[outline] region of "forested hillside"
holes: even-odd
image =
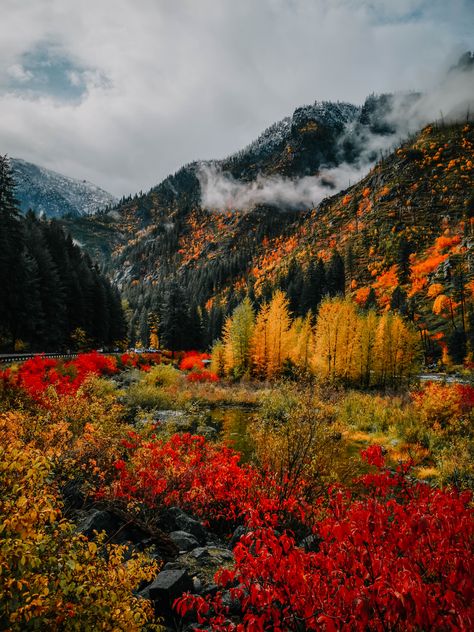
[[[148,344],[151,323],[162,322],[161,333],[167,338],[166,321],[174,321],[173,305],[178,305],[184,338],[175,344],[183,347],[192,329],[191,341],[197,346],[206,346],[219,336],[225,316],[248,294],[257,305],[270,298],[275,287],[286,291],[294,315],[314,311],[324,295],[350,294],[362,307],[377,306],[381,311],[390,306],[413,320],[423,340],[427,358],[437,359],[449,349],[459,360],[464,354],[473,330],[472,301],[472,219],[474,211],[473,162],[474,132],[472,122],[430,125],[377,162],[365,178],[353,186],[323,200],[317,207],[306,211],[261,204],[249,210],[208,211],[200,206],[197,164],[185,168],[146,195],[125,201],[115,212],[115,220],[107,214],[100,219],[82,219],[82,226],[109,231],[116,243],[109,242],[112,258],[101,258],[130,303],[130,338]],[[84,231],[83,241],[94,244]]]
[[[124,316],[118,292],[91,261],[54,220],[42,221],[31,211],[25,217],[21,216],[15,194],[15,184],[9,162],[6,158],[0,158],[0,284],[2,295],[0,306],[0,348],[7,350],[53,350],[117,344],[124,339],[126,332]]]

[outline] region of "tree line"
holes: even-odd
[[[249,377],[271,380],[296,371],[300,374],[314,375],[322,379],[360,386],[396,386],[410,379],[417,369],[420,355],[419,340],[416,330],[400,314],[385,312],[380,316],[373,310],[361,310],[351,300],[338,297],[324,299],[315,320],[309,311],[305,317],[291,317],[289,298],[279,289],[269,302],[263,304],[257,312],[247,297],[225,321],[222,339],[216,342],[212,349],[212,362],[211,369],[219,375],[236,378]]]
[[[15,185],[9,161],[6,157],[0,157],[0,285],[2,296],[0,303],[0,348],[4,350],[43,350],[108,345],[116,345],[126,337],[126,325],[119,293],[92,262],[54,220],[46,221],[40,219],[31,211],[22,217],[15,195]]]
[[[153,337],[158,333],[160,345],[174,351],[185,349],[208,349],[221,336],[225,320],[242,301],[246,295],[256,308],[270,301],[275,291],[280,290],[286,294],[292,315],[304,317],[310,310],[314,315],[325,296],[343,296],[345,285],[345,265],[343,257],[335,250],[326,263],[320,258],[314,258],[305,269],[296,261],[291,261],[287,269],[272,281],[265,280],[257,295],[251,283],[239,292],[231,288],[212,301],[207,302],[208,294],[202,295],[202,279],[192,276],[187,279],[177,278],[155,285],[137,285],[128,289],[126,295],[130,299],[128,336],[131,346],[141,345],[148,348]],[[375,297],[371,297],[366,306],[375,306]],[[215,278],[212,287],[217,287],[218,283]]]

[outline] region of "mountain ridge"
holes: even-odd
[[[75,216],[89,215],[114,205],[118,202],[116,197],[94,184],[84,180],[78,180],[19,158],[10,158],[10,162],[16,182],[16,196],[20,204],[21,212],[26,213],[30,208],[38,214],[50,218],[56,218],[71,214]]]

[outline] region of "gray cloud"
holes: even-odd
[[[298,210],[313,208],[317,205],[326,197],[345,188],[365,175],[370,166],[366,163],[360,166],[353,166],[344,164],[337,168],[321,170],[318,176],[308,176],[295,179],[280,177],[258,177],[253,182],[245,183],[237,180],[214,165],[203,165],[199,172],[199,178],[201,189],[201,200],[202,206],[211,210],[247,210],[258,204],[264,204]]]
[[[289,114],[299,105],[321,99],[361,102],[368,93],[408,89],[428,89],[437,83],[438,70],[472,45],[471,27],[474,16],[473,0],[398,0],[260,0],[207,0],[169,0],[80,0],[3,0],[0,35],[0,151],[38,163],[71,176],[88,179],[116,194],[145,190],[189,160],[219,158],[246,145],[271,123]],[[69,66],[47,72],[43,90],[33,89],[35,53],[39,46],[55,48],[57,63]]]

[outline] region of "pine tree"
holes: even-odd
[[[23,227],[20,219],[17,201],[14,194],[14,183],[13,176],[8,158],[0,155],[0,285],[2,296],[0,303],[0,345],[5,344],[13,345],[14,341],[20,334],[22,324],[18,317],[20,313],[25,311],[25,306],[21,302],[21,296],[18,291],[21,286],[25,270],[22,265],[22,256],[24,248],[24,242]]]
[[[185,349],[189,338],[189,312],[187,296],[182,288],[177,281],[172,281],[164,295],[160,316],[160,335],[164,348],[174,351]]]
[[[330,296],[344,296],[345,292],[345,274],[344,261],[338,252],[334,251],[327,267],[326,276],[326,280],[327,290]]]

